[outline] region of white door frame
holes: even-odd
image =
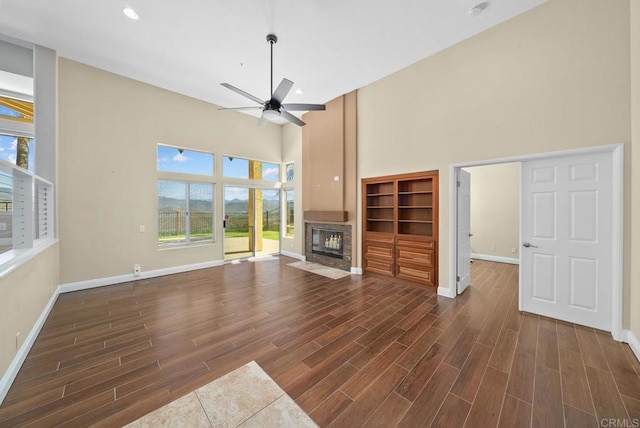
[[[457,179],[457,170],[461,168],[544,159],[607,152],[611,152],[612,156],[612,273],[611,281],[612,287],[612,312],[611,333],[614,340],[623,341],[623,266],[624,222],[623,218],[624,210],[624,144],[609,145],[518,156],[467,162],[452,164],[450,168],[450,248],[449,285],[448,297],[456,298],[456,284],[457,266],[456,251],[458,238],[457,233],[457,186],[453,185]],[[447,295],[446,290],[439,288],[438,292],[442,295]]]

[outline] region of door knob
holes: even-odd
[[[471,233],[469,233],[469,237],[472,237],[474,235]]]
[[[527,248],[531,247],[532,248],[540,248],[537,246],[533,245],[528,242],[523,242],[523,244],[522,245]]]

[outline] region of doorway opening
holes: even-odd
[[[622,315],[623,273],[622,253],[623,235],[623,224],[622,220],[623,206],[623,149],[622,145],[605,146],[540,154],[487,160],[455,164],[451,166],[450,177],[452,183],[450,195],[450,220],[451,224],[450,235],[450,286],[448,296],[453,298],[463,290],[458,290],[458,282],[459,272],[464,270],[466,266],[460,266],[460,260],[464,260],[459,253],[466,250],[460,244],[465,242],[461,237],[458,213],[459,197],[459,188],[456,184],[461,171],[467,168],[490,165],[503,164],[518,162],[524,165],[529,165],[537,161],[546,160],[551,161],[589,155],[609,154],[611,165],[611,182],[610,186],[612,211],[610,226],[608,230],[611,234],[611,266],[606,282],[609,286],[611,305],[606,308],[610,316],[610,330],[614,340],[622,340]],[[529,242],[531,236],[522,236],[523,215],[521,206],[519,217],[520,233],[517,249],[518,254],[523,249],[533,254],[536,249],[535,242]],[[527,270],[536,259],[522,255],[521,262],[519,289],[519,309],[523,310],[523,284],[522,272]],[[519,182],[522,190],[523,178],[525,174],[521,174]],[[496,189],[495,197],[500,198],[500,191]],[[544,256],[537,256],[539,260],[543,260]],[[558,315],[557,319],[564,319]],[[530,280],[530,276],[526,280]]]

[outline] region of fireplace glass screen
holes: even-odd
[[[312,231],[312,252],[318,254],[341,259],[343,258],[343,233],[337,231],[322,229],[314,229]]]

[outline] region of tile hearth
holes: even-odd
[[[317,427],[315,422],[253,361],[235,370],[141,418],[126,426],[130,428],[157,427],[250,427],[279,426],[286,427]]]
[[[321,265],[317,263],[302,261],[290,263],[287,265],[300,269],[332,279],[340,279],[345,277],[350,276],[350,273],[342,270]]]

